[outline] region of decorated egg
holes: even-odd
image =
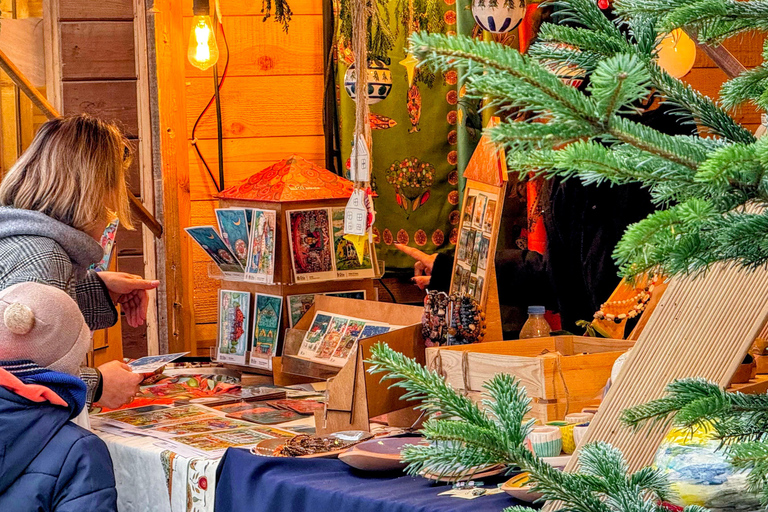
[[[505,33],[514,30],[521,22],[525,13],[525,0],[497,0],[496,5],[492,6],[491,4],[493,0],[473,0],[472,5],[472,13],[476,22],[483,30],[494,33]]]
[[[389,67],[382,61],[378,59],[369,59],[367,72],[368,78],[368,104],[374,104],[386,98],[392,90],[392,76]],[[344,79],[344,86],[347,93],[354,101],[356,97],[356,68],[354,63],[346,71]]]

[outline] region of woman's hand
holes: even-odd
[[[102,394],[98,403],[110,409],[114,409],[132,401],[139,390],[139,385],[143,379],[143,375],[132,372],[130,366],[117,360],[113,360],[98,367],[102,377]]]
[[[415,259],[416,261],[414,265],[414,276],[412,280],[421,290],[425,289],[429,284],[431,280],[431,275],[437,254],[428,255],[420,250],[404,245],[395,243],[395,247],[407,255]]]
[[[153,281],[145,280],[138,276],[121,272],[114,272],[105,271],[97,273],[105,284],[114,303],[121,306],[130,327],[137,327],[145,323],[148,304],[148,298],[146,290],[156,289],[160,283],[157,279]]]

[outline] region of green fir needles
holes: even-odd
[[[372,348],[370,373],[384,373],[382,380],[392,380],[392,386],[406,390],[403,400],[420,401],[419,407],[430,416],[421,431],[430,444],[407,447],[402,453],[410,474],[428,473],[437,475],[452,474],[462,470],[499,464],[528,472],[535,492],[541,493],[544,499],[561,502],[559,510],[573,512],[661,512],[666,510],[660,503],[670,495],[668,485],[663,475],[649,467],[629,475],[622,453],[604,442],[584,446],[579,453],[580,473],[566,473],[552,468],[525,447],[524,442],[534,423],[526,418],[530,410],[530,401],[523,386],[512,376],[497,373],[485,386],[484,396],[479,405],[455,390],[440,376],[390,348],[386,344],[380,343]],[[527,507],[511,507],[506,512],[531,512]],[[685,512],[700,512],[704,510],[698,507],[688,507]]]
[[[423,66],[442,71],[457,67],[464,76],[468,97],[485,98],[489,106],[502,112],[525,112],[525,121],[505,121],[490,132],[494,141],[506,147],[510,172],[580,178],[584,183],[641,184],[649,190],[660,211],[629,228],[613,253],[624,277],[655,270],[670,276],[697,273],[720,261],[748,268],[762,267],[768,260],[768,216],[762,212],[768,201],[768,140],[758,140],[730,116],[728,109],[750,102],[764,109],[768,104],[768,68],[764,64],[724,84],[721,105],[667,74],[655,63],[656,47],[669,30],[684,26],[705,41],[716,43],[729,36],[749,30],[768,28],[768,2],[721,0],[616,0],[617,21],[609,21],[593,0],[560,0],[557,13],[567,24],[545,23],[528,56],[496,43],[422,32],[411,37],[411,45]],[[705,135],[668,135],[635,121],[654,96],[674,106],[676,115],[670,115],[669,123],[698,123]],[[588,75],[590,84],[581,92],[560,80],[580,72]]]

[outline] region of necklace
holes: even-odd
[[[659,279],[659,275],[653,275],[650,283],[641,289],[632,297],[618,301],[608,301],[602,304],[600,308],[594,315],[594,319],[601,320],[612,321],[618,324],[625,320],[637,317],[644,311],[651,298],[651,295]]]
[[[481,309],[479,303],[467,294],[454,294],[450,296],[451,312],[451,322],[448,331],[448,345],[460,345],[473,343],[481,341],[484,336],[486,327],[485,314]]]
[[[446,344],[447,328],[447,315],[449,300],[449,296],[443,292],[429,291],[424,299],[424,312],[422,318],[422,333],[427,346],[440,346]]]

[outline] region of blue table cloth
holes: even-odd
[[[445,484],[434,484],[420,477],[413,477],[398,473],[386,475],[360,472],[335,459],[299,459],[264,457],[256,456],[243,449],[228,449],[218,469],[215,499],[215,512],[445,512],[500,512],[508,506],[525,505],[504,493],[467,500],[437,495],[451,488]],[[502,477],[493,481],[486,479],[485,484],[494,484],[506,478]]]

